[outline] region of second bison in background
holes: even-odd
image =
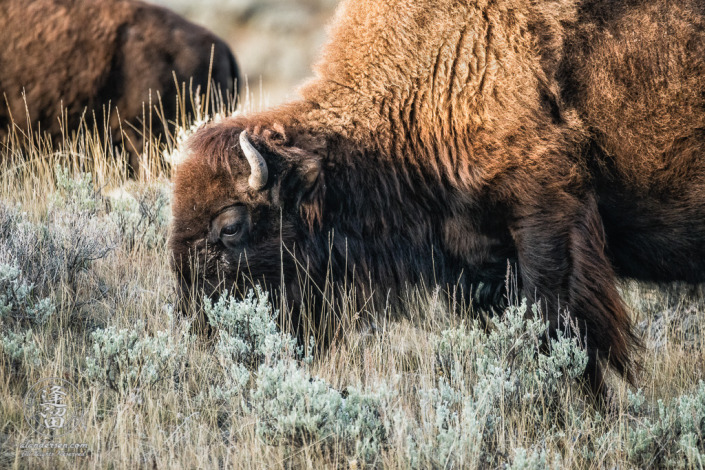
[[[515,266],[522,295],[540,303],[553,331],[566,325],[560,313],[567,310],[589,355],[586,377],[596,393],[602,392],[602,363],[630,376],[637,342],[627,310],[616,287],[618,275],[645,280],[705,282],[705,1],[511,0],[483,1],[431,0],[343,1],[316,78],[302,92],[302,99],[267,112],[238,117],[201,129],[190,142],[191,156],[176,170],[171,248],[183,296],[212,295],[261,282],[293,303],[328,309],[332,282],[354,287],[360,307],[383,307],[408,285],[436,283],[463,291],[481,306],[502,305],[507,264]]]
[[[4,95],[0,108],[0,138],[13,121],[25,130],[29,121],[35,131],[39,127],[50,134],[55,143],[61,142],[63,125],[67,134],[78,129],[84,114],[89,128],[93,128],[93,115],[98,121],[98,130],[107,122],[114,145],[123,143],[131,158],[132,170],[137,168],[137,157],[143,146],[143,130],[150,131],[164,141],[162,121],[148,106],[157,107],[165,119],[173,121],[177,114],[177,97],[183,82],[188,95],[190,88],[205,96],[210,75],[216,93],[220,91],[225,99],[234,99],[239,81],[238,66],[228,46],[212,33],[163,8],[132,0],[7,0],[0,2],[0,94]],[[182,98],[188,112],[192,112],[190,96]],[[107,118],[103,113],[109,106],[111,113]],[[62,109],[66,116],[65,123],[60,120]]]

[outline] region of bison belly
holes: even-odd
[[[615,192],[603,196],[599,205],[605,229],[609,255],[618,275],[640,280],[661,282],[684,281],[691,283],[705,282],[705,192],[701,185],[699,190],[686,193],[686,197],[676,197],[665,199],[652,196],[642,197]]]

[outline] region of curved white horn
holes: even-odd
[[[256,190],[260,190],[266,185],[268,178],[268,170],[266,162],[262,156],[254,147],[250,142],[247,131],[242,131],[239,137],[240,146],[251,168],[251,173],[248,181],[252,189]]]

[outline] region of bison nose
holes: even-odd
[[[199,306],[196,303],[196,297],[189,292],[179,288],[177,292],[176,300],[175,305],[175,310],[178,314],[187,318],[192,317],[194,312],[198,310]]]
[[[197,290],[193,286],[183,284],[185,283],[180,283],[177,287],[176,294],[175,311],[182,316],[188,318],[193,318],[202,308],[202,301],[199,300],[199,296],[196,294]]]
[[[206,297],[213,303],[217,303],[220,293],[214,285],[206,280],[200,280],[200,282],[180,282],[177,286],[175,310],[181,316],[191,321],[191,333],[197,336],[202,337],[208,340],[213,338],[215,330],[210,324],[204,307]]]
[[[202,289],[187,288],[189,289],[179,288],[177,293],[177,297],[175,307],[175,311],[183,317],[191,321],[191,325],[190,330],[192,335],[209,339],[213,337],[214,331],[209,322],[204,308],[203,293]]]

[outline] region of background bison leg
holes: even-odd
[[[638,343],[632,333],[628,314],[616,288],[616,277],[605,253],[605,234],[594,197],[589,195],[583,201],[561,192],[561,196],[541,197],[542,207],[532,206],[524,214],[520,214],[512,233],[517,246],[519,271],[525,295],[531,300],[539,302],[551,325],[552,333],[561,326],[561,311],[566,311],[572,322],[576,324],[589,356],[589,362],[585,374],[589,385],[598,398],[604,393],[601,362],[605,362],[631,381],[629,350]]]

